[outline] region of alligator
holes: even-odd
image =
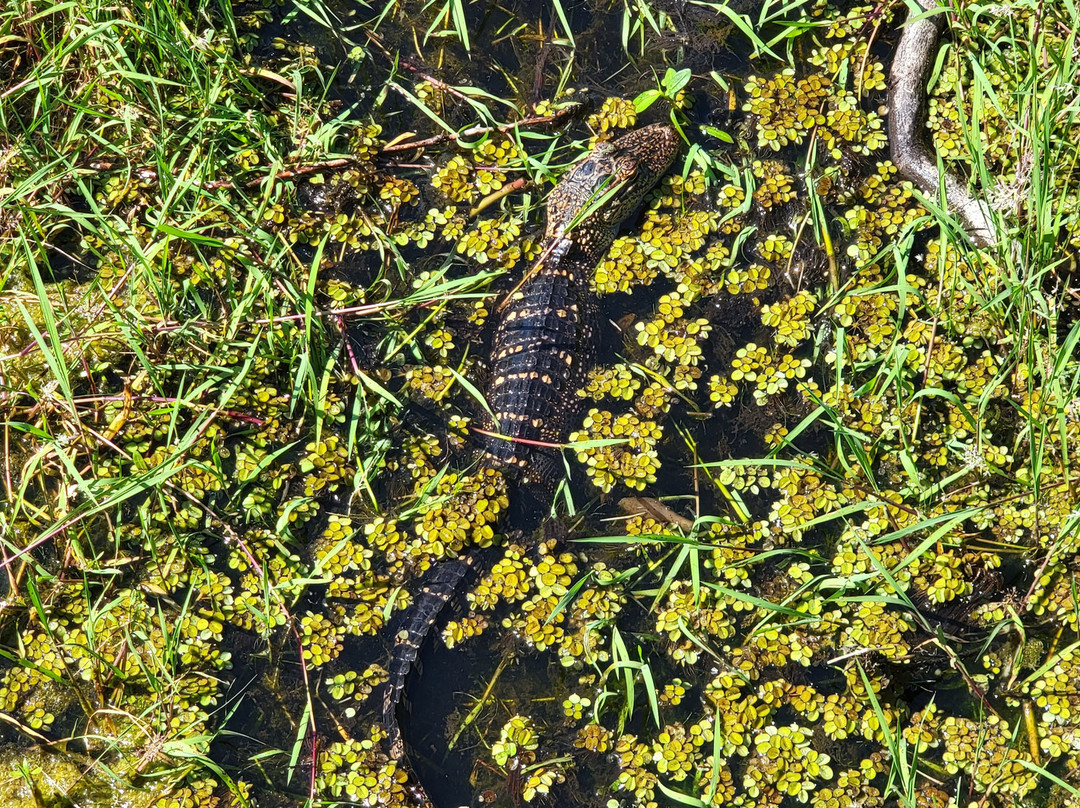
[[[640,128],[613,141],[600,143],[559,182],[548,197],[546,230],[540,257],[498,307],[490,366],[490,379],[486,397],[494,420],[481,429],[481,465],[503,469],[518,487],[551,494],[559,474],[559,444],[564,442],[578,412],[576,392],[594,358],[597,304],[589,285],[589,275],[608,250],[621,223],[633,213],[669,167],[678,151],[679,140],[672,127],[657,124]],[[383,718],[391,757],[399,761],[406,755],[397,715],[407,681],[425,641],[442,612],[479,559],[475,552],[439,564],[430,572],[397,633],[383,699]]]

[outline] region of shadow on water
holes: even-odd
[[[448,649],[439,642],[428,642],[422,654],[419,675],[414,674],[408,690],[406,706],[401,715],[402,733],[407,740],[409,761],[434,804],[443,808],[472,804],[476,795],[474,765],[477,758],[477,737],[474,730],[464,730],[451,751],[449,744],[465,717],[457,712],[457,705],[465,705],[466,710],[484,690],[486,682],[498,669],[500,654],[491,642],[473,641],[458,649]]]

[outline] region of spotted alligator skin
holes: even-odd
[[[656,125],[637,130],[611,143],[601,143],[559,183],[548,198],[545,248],[538,266],[503,304],[494,339],[488,399],[498,436],[485,441],[484,452],[495,465],[516,469],[521,482],[550,492],[558,475],[557,445],[563,441],[578,413],[576,394],[594,357],[597,305],[588,283],[589,275],[607,251],[621,222],[637,209],[648,192],[670,165],[678,148],[678,139],[671,127]]]
[[[576,391],[594,357],[597,305],[589,286],[589,274],[607,251],[621,222],[634,212],[671,163],[678,149],[678,139],[671,127],[656,125],[639,129],[610,143],[601,143],[558,184],[548,198],[545,243],[540,259],[500,306],[491,361],[491,376],[487,397],[496,422],[486,425],[482,463],[507,470],[519,484],[551,491],[557,478],[558,444],[564,441],[579,409]],[[384,695],[383,714],[390,753],[395,760],[405,756],[397,713],[408,679],[424,643],[441,612],[477,562],[476,552],[441,564],[432,571],[414,601],[397,636]]]
[[[534,484],[549,492],[557,475],[557,445],[564,440],[575,411],[573,396],[593,358],[596,327],[596,303],[573,268],[561,266],[540,270],[513,299],[497,329],[492,359],[489,404],[497,422],[485,425],[485,432],[497,432],[499,437],[486,437],[482,440],[485,457],[497,466],[512,468],[523,484]]]

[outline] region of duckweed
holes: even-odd
[[[825,123],[821,108],[828,94],[830,81],[823,75],[813,75],[797,79],[794,68],[788,68],[767,79],[752,75],[747,81],[745,88],[748,99],[743,109],[756,117],[755,127],[757,132],[759,146],[778,150],[783,146],[802,143],[810,130]]]
[[[587,123],[592,130],[602,133],[606,133],[611,130],[631,127],[637,122],[637,113],[633,102],[627,99],[616,97],[609,97],[603,101],[599,110],[587,119]]]
[[[663,432],[652,420],[644,420],[633,414],[614,415],[610,412],[591,408],[583,423],[583,429],[570,434],[570,443],[598,441],[603,443],[578,450],[578,460],[587,465],[587,472],[595,486],[606,492],[610,491],[619,481],[631,489],[643,490],[647,484],[655,482],[660,463],[655,448]]]

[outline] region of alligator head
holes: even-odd
[[[563,178],[551,193],[547,203],[548,218],[546,235],[548,239],[566,239],[595,260],[599,259],[613,240],[617,226],[639,207],[644,198],[671,164],[679,148],[679,138],[671,127],[660,123],[638,129],[610,142],[601,143]]]

